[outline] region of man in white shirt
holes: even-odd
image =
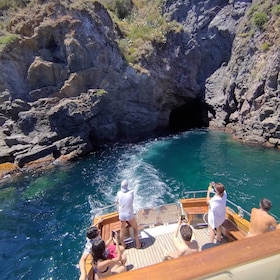
[[[121,184],[121,189],[117,194],[116,201],[118,208],[119,214],[119,218],[121,222],[120,239],[122,247],[123,246],[125,246],[124,241],[124,235],[126,224],[127,221],[130,224],[133,229],[136,246],[137,250],[141,248],[141,245],[138,234],[138,226],[136,221],[135,218],[133,206],[134,196],[134,191],[128,189],[128,184],[127,180],[123,180]]]

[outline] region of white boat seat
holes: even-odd
[[[173,204],[166,204],[162,205],[158,208],[159,216],[158,218],[160,223],[163,224],[175,223],[177,222],[180,215],[180,210],[179,206],[175,203]]]
[[[155,208],[146,208],[139,210],[136,214],[136,219],[138,226],[143,227],[149,227],[154,226],[158,224],[158,210]]]

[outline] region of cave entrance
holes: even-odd
[[[169,127],[171,130],[176,132],[190,130],[188,129],[199,128],[208,127],[209,125],[206,107],[204,103],[197,99],[190,99],[186,104],[179,107],[175,109],[170,113],[169,120]]]

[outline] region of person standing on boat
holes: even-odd
[[[124,238],[125,230],[127,221],[130,224],[133,229],[136,246],[137,250],[141,248],[141,245],[138,234],[138,225],[135,218],[133,205],[134,199],[134,191],[128,189],[128,182],[127,180],[123,180],[121,184],[121,190],[117,192],[116,201],[117,205],[119,214],[119,218],[121,222],[120,237],[120,239],[121,245],[125,247]]]
[[[268,212],[270,209],[272,205],[271,201],[266,198],[262,198],[260,202],[260,209],[254,208],[251,211],[250,222],[250,226],[249,231],[247,237],[252,236],[264,233],[273,230],[277,228],[277,223],[274,217],[269,214]]]
[[[223,184],[211,182],[208,188],[207,195],[207,203],[209,208],[208,211],[208,222],[209,228],[210,242],[213,243],[215,238],[215,230],[216,232],[216,238],[217,242],[221,242],[222,229],[222,225],[225,220],[226,214],[226,207],[227,195]],[[213,192],[213,188],[214,188],[215,194],[211,199],[209,195]]]

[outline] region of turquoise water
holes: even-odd
[[[136,144],[118,145],[75,162],[62,166],[56,166],[54,170],[45,172],[40,174],[30,173],[1,185],[0,190],[0,274],[2,279],[78,279],[79,271],[76,266],[83,248],[85,239],[85,230],[101,207],[112,204],[122,179],[128,178],[131,186],[135,191],[135,210],[141,207],[155,206],[158,204],[175,202],[189,190],[198,190],[207,189],[209,182],[213,180],[223,182],[228,192],[228,198],[248,211],[253,207],[257,206],[261,197],[268,197],[273,202],[272,212],[280,218],[280,206],[279,202],[280,194],[280,159],[278,150],[243,145],[232,141],[229,136],[221,132],[210,132],[206,130],[199,130],[147,141]]]

